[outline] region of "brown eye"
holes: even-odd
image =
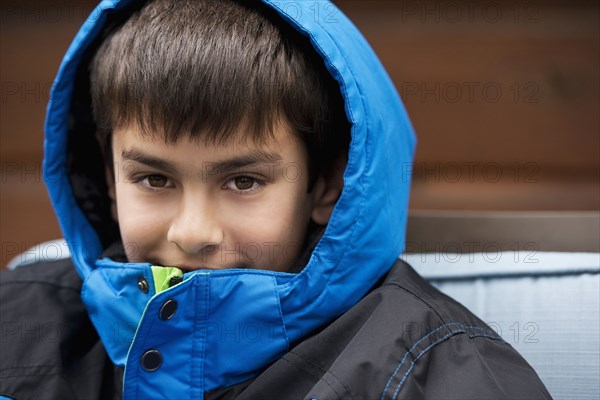
[[[253,178],[245,176],[239,176],[241,177],[236,177],[234,180],[235,185],[238,190],[247,190],[251,189],[254,185],[255,180]]]
[[[151,175],[146,178],[149,186],[154,187],[161,188],[166,186],[167,182],[167,178],[163,176],[159,175]]]

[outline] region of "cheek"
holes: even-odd
[[[160,238],[165,235],[164,230],[164,220],[165,212],[156,209],[156,205],[140,200],[140,197],[134,192],[135,188],[128,187],[127,183],[121,185],[117,184],[116,189],[116,202],[118,214],[118,222],[122,240],[126,251],[127,257],[130,261],[144,261],[145,256],[160,242]]]
[[[227,230],[235,232],[245,237],[262,238],[269,241],[282,240],[298,229],[303,227],[308,221],[308,197],[293,185],[286,184],[270,190],[265,197],[258,198],[254,201],[243,201],[238,204],[231,204],[225,212],[230,216],[224,219],[229,222]]]
[[[304,237],[309,219],[307,196],[301,192],[285,185],[281,190],[273,191],[266,197],[251,205],[247,203],[230,210],[235,211],[235,217],[227,218],[226,237],[230,237],[226,246],[231,249],[235,245],[239,246],[245,258],[254,262],[260,267],[267,269],[286,270],[295,259],[302,248]]]

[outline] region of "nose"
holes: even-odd
[[[180,249],[189,254],[197,254],[204,251],[209,251],[218,248],[222,242],[224,237],[222,229],[218,221],[219,219],[215,212],[214,208],[206,201],[199,200],[198,198],[193,199],[187,198],[182,200],[177,213],[171,222],[167,236],[168,241],[177,245]]]

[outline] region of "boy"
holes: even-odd
[[[19,398],[168,398],[245,399],[550,398],[549,394],[527,363],[478,318],[427,284],[407,265],[396,260],[403,249],[409,182],[400,178],[403,164],[413,159],[413,130],[392,84],[366,42],[343,15],[319,20],[310,7],[333,9],[330,3],[153,0],[146,3],[105,1],[82,28],[59,71],[47,116],[45,176],[74,263],[28,266],[2,277],[2,321],[10,330],[3,339],[1,395]],[[60,328],[53,340],[31,340],[26,332],[52,325]]]

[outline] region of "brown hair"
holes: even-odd
[[[122,26],[110,31],[94,56],[90,66],[92,109],[104,155],[110,155],[110,138],[113,129],[134,124],[146,135],[156,136],[167,143],[176,143],[181,136],[221,144],[239,135],[238,130],[243,127],[243,135],[258,144],[272,137],[275,125],[283,118],[306,145],[310,160],[309,164],[310,188],[315,179],[341,151],[346,150],[349,138],[349,125],[345,115],[339,86],[327,71],[322,60],[311,47],[309,41],[286,23],[274,12],[263,5],[219,0],[151,0],[140,10],[131,15]]]

